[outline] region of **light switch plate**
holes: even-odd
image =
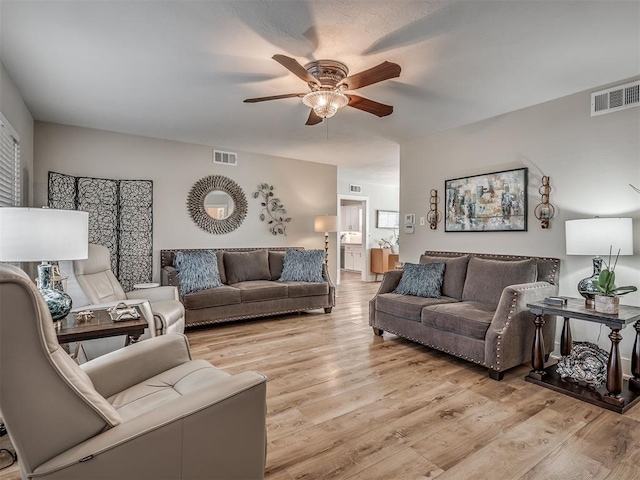
[[[420,217],[420,226],[425,226],[426,222],[425,221],[425,217]]]
[[[408,234],[413,234],[414,232],[414,226],[412,225],[405,225],[404,228],[404,232]]]

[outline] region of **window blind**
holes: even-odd
[[[21,202],[20,183],[20,148],[19,137],[15,131],[3,115],[0,112],[0,207],[15,206],[19,206]]]

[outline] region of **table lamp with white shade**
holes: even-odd
[[[601,255],[609,255],[610,251],[614,255],[633,255],[633,234],[631,218],[591,218],[565,221],[566,245],[566,255],[576,255],[593,256],[593,275],[583,279],[578,283],[578,290],[585,299],[586,306],[594,307],[595,294],[599,292],[593,285],[593,280],[597,280],[602,268],[602,260]]]
[[[327,262],[328,258],[329,232],[338,232],[338,217],[334,215],[324,215],[320,216],[316,216],[314,219],[314,231],[320,233],[324,232],[325,242],[325,263]]]
[[[40,208],[0,207],[0,262],[42,262],[38,267],[38,287],[50,310],[53,320],[61,319],[67,315],[72,305],[71,298],[65,293],[54,289],[51,261],[86,259],[88,255],[88,212]]]

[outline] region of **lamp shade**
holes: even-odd
[[[566,254],[571,255],[597,256],[609,254],[610,250],[615,255],[620,249],[620,255],[633,255],[633,234],[631,218],[590,218],[565,221],[566,245]]]
[[[88,213],[80,211],[32,208],[19,208],[8,207],[0,209],[0,261],[13,262],[46,261],[85,259],[88,257]]]
[[[314,220],[314,232],[338,232],[338,217],[333,215],[324,215],[322,216],[316,216]]]

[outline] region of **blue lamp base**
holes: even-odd
[[[61,291],[50,288],[53,286],[52,277],[52,265],[44,262],[38,266],[38,287],[49,309],[53,320],[56,321],[66,317],[72,308],[72,300],[70,296]]]
[[[582,279],[578,284],[578,291],[585,299],[585,307],[595,308],[595,294],[599,293],[599,290],[593,285],[593,281],[599,278],[602,266],[602,257],[595,257],[592,259],[593,267],[593,272],[592,276]]]

